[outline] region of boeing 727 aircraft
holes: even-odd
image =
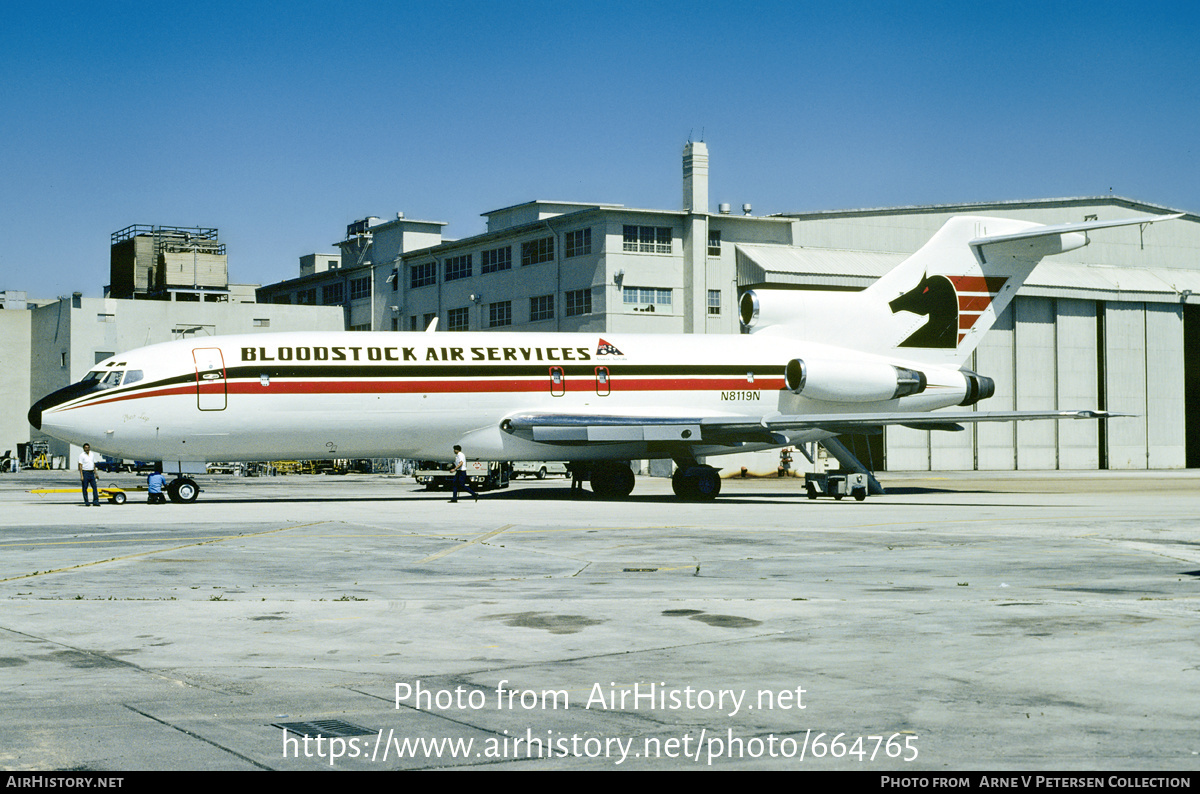
[[[604,497],[625,497],[634,488],[631,459],[672,458],[679,466],[672,485],[682,499],[712,499],[720,490],[719,469],[697,461],[704,457],[804,443],[893,424],[930,429],[959,429],[967,422],[1108,416],[1099,410],[978,412],[970,407],[994,393],[993,380],[965,369],[964,362],[1041,258],[1087,245],[1086,231],[1178,218],[1174,215],[1052,226],[1008,219],[959,216],[949,219],[928,243],[865,291],[850,293],[759,290],[741,296],[746,335],[636,335],[600,333],[275,333],[182,340],[145,347],[104,360],[81,381],[42,398],[28,411],[31,425],[56,438],[127,459],[158,460],[181,472],[178,462],[383,457],[443,460],[458,443],[482,460],[568,460],[589,468],[592,490]],[[168,487],[173,501],[193,501],[199,492],[193,479],[180,475]]]

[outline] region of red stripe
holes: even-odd
[[[959,292],[997,293],[1007,281],[1007,277],[967,276],[948,276],[955,288]]]
[[[227,383],[227,392],[233,394],[316,394],[447,393],[521,393],[550,392],[551,384],[548,377],[522,380],[382,380],[378,381],[318,380],[276,380],[265,388],[257,381],[233,381]],[[764,391],[784,389],[784,379],[776,377],[763,377],[751,384],[744,378],[668,378],[660,379],[646,378],[610,379],[607,386],[612,392],[755,390]],[[85,406],[99,405],[147,397],[183,395],[195,395],[194,386],[177,386],[169,388],[145,390],[79,404],[63,410]],[[597,384],[594,377],[566,377],[562,384],[568,392],[595,393]],[[206,394],[220,394],[220,387],[211,383],[211,388],[204,390]]]
[[[982,313],[992,302],[992,296],[969,297],[959,295],[959,307],[960,313],[972,312],[975,313]]]

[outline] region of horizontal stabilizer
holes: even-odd
[[[1148,224],[1183,217],[1184,213],[1170,215],[1124,219],[1112,221],[1096,221],[1040,226],[1014,233],[982,237],[971,240],[968,244],[975,247],[1025,240],[1031,240],[1070,233],[1078,233],[1097,229]]]

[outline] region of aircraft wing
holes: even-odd
[[[1057,410],[1053,411],[951,412],[902,412],[795,415],[770,414],[756,420],[741,416],[629,416],[556,413],[514,413],[500,423],[504,431],[540,443],[579,445],[592,443],[653,442],[734,445],[741,443],[789,444],[783,433],[811,430],[827,431],[834,434],[878,432],[884,425],[899,425],[919,429],[942,430],[961,430],[966,423],[1061,419],[1098,419],[1125,415],[1096,410]]]

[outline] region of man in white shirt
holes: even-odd
[[[460,488],[465,488],[474,498],[477,502],[478,495],[468,483],[465,469],[466,461],[465,456],[460,445],[455,445],[453,449],[455,453],[454,466],[454,479],[452,503],[458,501],[458,492]]]
[[[89,446],[86,442],[83,446],[83,450],[78,459],[78,467],[81,481],[84,505],[89,507],[88,494],[89,483],[92,490],[93,502],[96,506],[100,506],[96,476],[96,459]]]

